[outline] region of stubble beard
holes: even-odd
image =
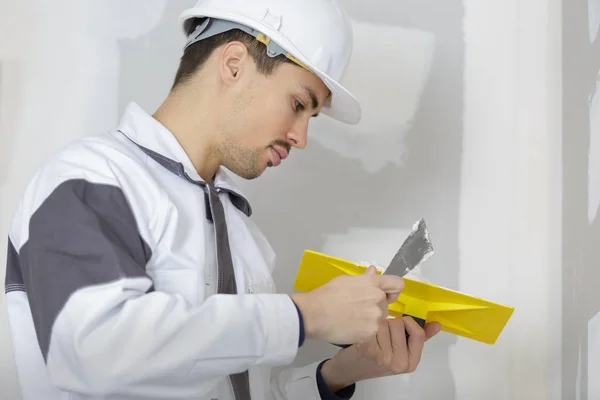
[[[226,135],[222,145],[221,151],[223,155],[223,166],[224,166],[235,174],[244,179],[251,180],[259,177],[264,171],[264,167],[261,166],[259,160],[262,151],[257,149],[251,149],[243,146],[238,143],[230,136]]]

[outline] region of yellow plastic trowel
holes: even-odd
[[[405,286],[398,299],[388,307],[390,317],[411,316],[422,326],[427,322],[439,322],[443,331],[488,344],[494,344],[513,313],[514,308],[468,295],[432,284],[404,277]],[[294,290],[306,292],[316,289],[336,277],[344,274],[353,275],[363,274],[367,267],[358,265],[352,262],[310,250],[306,250],[301,261],[294,284]],[[415,226],[413,233],[409,236],[384,273],[391,273],[403,276],[432,254],[428,234],[422,219]],[[411,246],[410,251],[404,251]]]

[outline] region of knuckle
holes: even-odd
[[[391,365],[391,369],[393,374],[401,374],[409,372],[409,364],[408,359],[402,359],[395,362]]]
[[[369,330],[369,336],[374,336],[378,333],[379,327],[376,323],[372,325]]]
[[[415,332],[411,334],[413,336],[420,341],[425,341],[426,337],[425,331],[422,329],[420,329]]]
[[[398,286],[400,290],[403,290],[405,286],[405,282],[403,278],[398,278],[400,279],[398,283]]]
[[[393,366],[391,356],[384,354],[377,357],[377,363],[378,367],[388,369]]]
[[[387,318],[389,314],[389,310],[387,306],[382,309],[382,319],[386,319]]]
[[[378,320],[371,320],[365,327],[365,333],[370,337],[376,335],[379,329],[379,325],[377,321]]]
[[[415,372],[417,368],[417,364],[413,363],[410,363],[407,368],[407,373],[411,373]]]

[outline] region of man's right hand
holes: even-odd
[[[394,275],[377,275],[375,266],[370,266],[364,274],[356,276],[347,275],[336,277],[324,285],[308,293],[295,293],[290,296],[302,313],[306,337],[338,344],[352,344],[373,338],[378,332],[381,321],[388,316],[388,305],[396,301],[400,293],[404,288],[404,282],[402,278]]]

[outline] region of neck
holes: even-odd
[[[214,102],[208,100],[211,96],[203,96],[203,98],[194,97],[187,93],[185,88],[177,92],[172,92],[158,108],[153,117],[167,128],[175,137],[186,153],[201,178],[206,182],[211,182],[222,162],[217,139],[219,128]]]

